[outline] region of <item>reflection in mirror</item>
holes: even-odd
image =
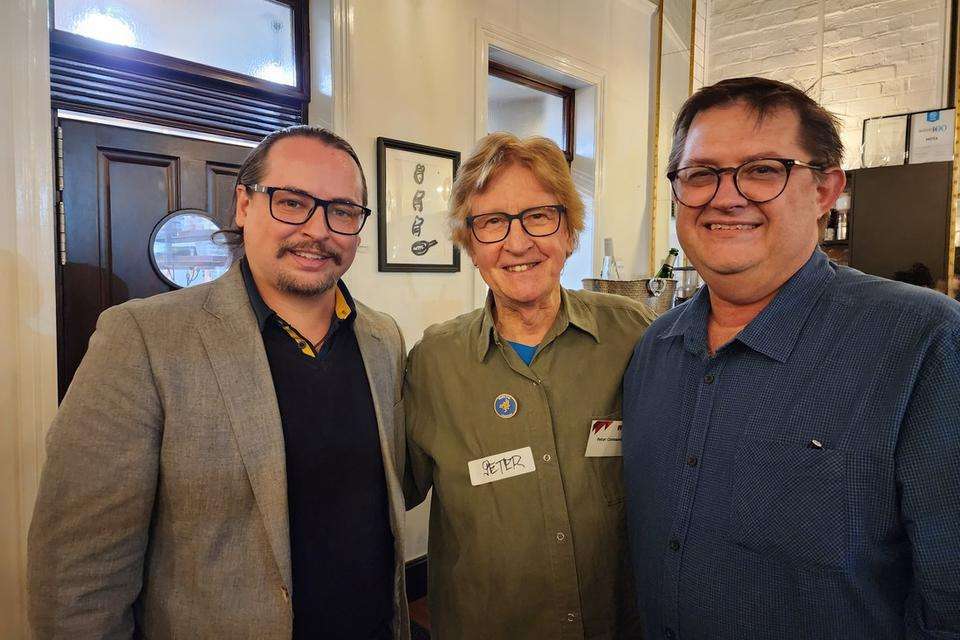
[[[657,98],[655,110],[656,124],[655,160],[651,176],[653,200],[652,216],[652,236],[649,273],[655,273],[665,259],[670,248],[681,249],[676,235],[675,216],[669,183],[665,177],[672,138],[672,126],[681,107],[692,91],[693,79],[693,40],[695,32],[696,0],[660,0],[660,47]],[[685,264],[682,252],[676,263]]]
[[[155,270],[162,280],[174,288],[185,288],[215,280],[230,268],[232,258],[229,248],[212,240],[212,235],[219,230],[218,225],[204,212],[196,210],[180,210],[170,214],[157,224],[150,239],[150,257]]]

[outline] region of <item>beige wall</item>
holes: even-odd
[[[370,178],[372,202],[376,203],[376,137],[382,136],[460,151],[466,157],[475,142],[477,107],[475,70],[477,65],[479,24],[488,24],[516,35],[603,72],[606,86],[601,187],[597,217],[596,237],[614,236],[617,255],[625,261],[625,276],[646,270],[650,223],[647,211],[649,90],[652,5],[645,0],[475,0],[406,2],[377,0],[350,0],[343,3],[347,33],[346,81],[333,91],[346,90],[347,109],[334,126],[353,143]],[[425,327],[473,309],[478,278],[468,256],[463,255],[460,274],[386,274],[377,272],[376,224],[364,230],[363,246],[346,280],[356,296],[397,317],[410,347],[419,338]],[[409,516],[408,557],[417,557],[426,551],[426,510],[420,509]]]
[[[15,0],[4,4],[4,17],[0,24],[0,162],[0,361],[0,570],[0,638],[15,639],[27,636],[24,609],[25,539],[36,488],[41,451],[40,434],[52,417],[56,402],[52,192],[48,66],[47,3],[42,0]]]

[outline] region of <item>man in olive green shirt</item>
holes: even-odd
[[[655,316],[645,307],[623,297],[562,289],[559,313],[528,366],[499,334],[495,326],[491,295],[485,307],[427,330],[410,355],[404,389],[409,457],[407,490],[408,508],[420,503],[432,486],[429,547],[429,592],[433,638],[483,639],[639,638],[625,534],[619,432],[621,413],[621,379],[635,344]]]

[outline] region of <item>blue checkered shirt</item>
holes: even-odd
[[[709,357],[706,332],[710,303],[705,287],[689,302],[663,315],[644,335],[625,374],[623,455],[630,543],[647,639],[960,639],[960,305],[939,293],[870,276],[832,263],[818,250],[784,286],[771,303],[733,340]]]

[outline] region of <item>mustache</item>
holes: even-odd
[[[333,260],[336,265],[340,265],[343,259],[342,254],[335,248],[324,242],[302,242],[298,243],[286,242],[282,242],[278,248],[276,256],[278,259],[287,253],[294,251],[317,254]]]

